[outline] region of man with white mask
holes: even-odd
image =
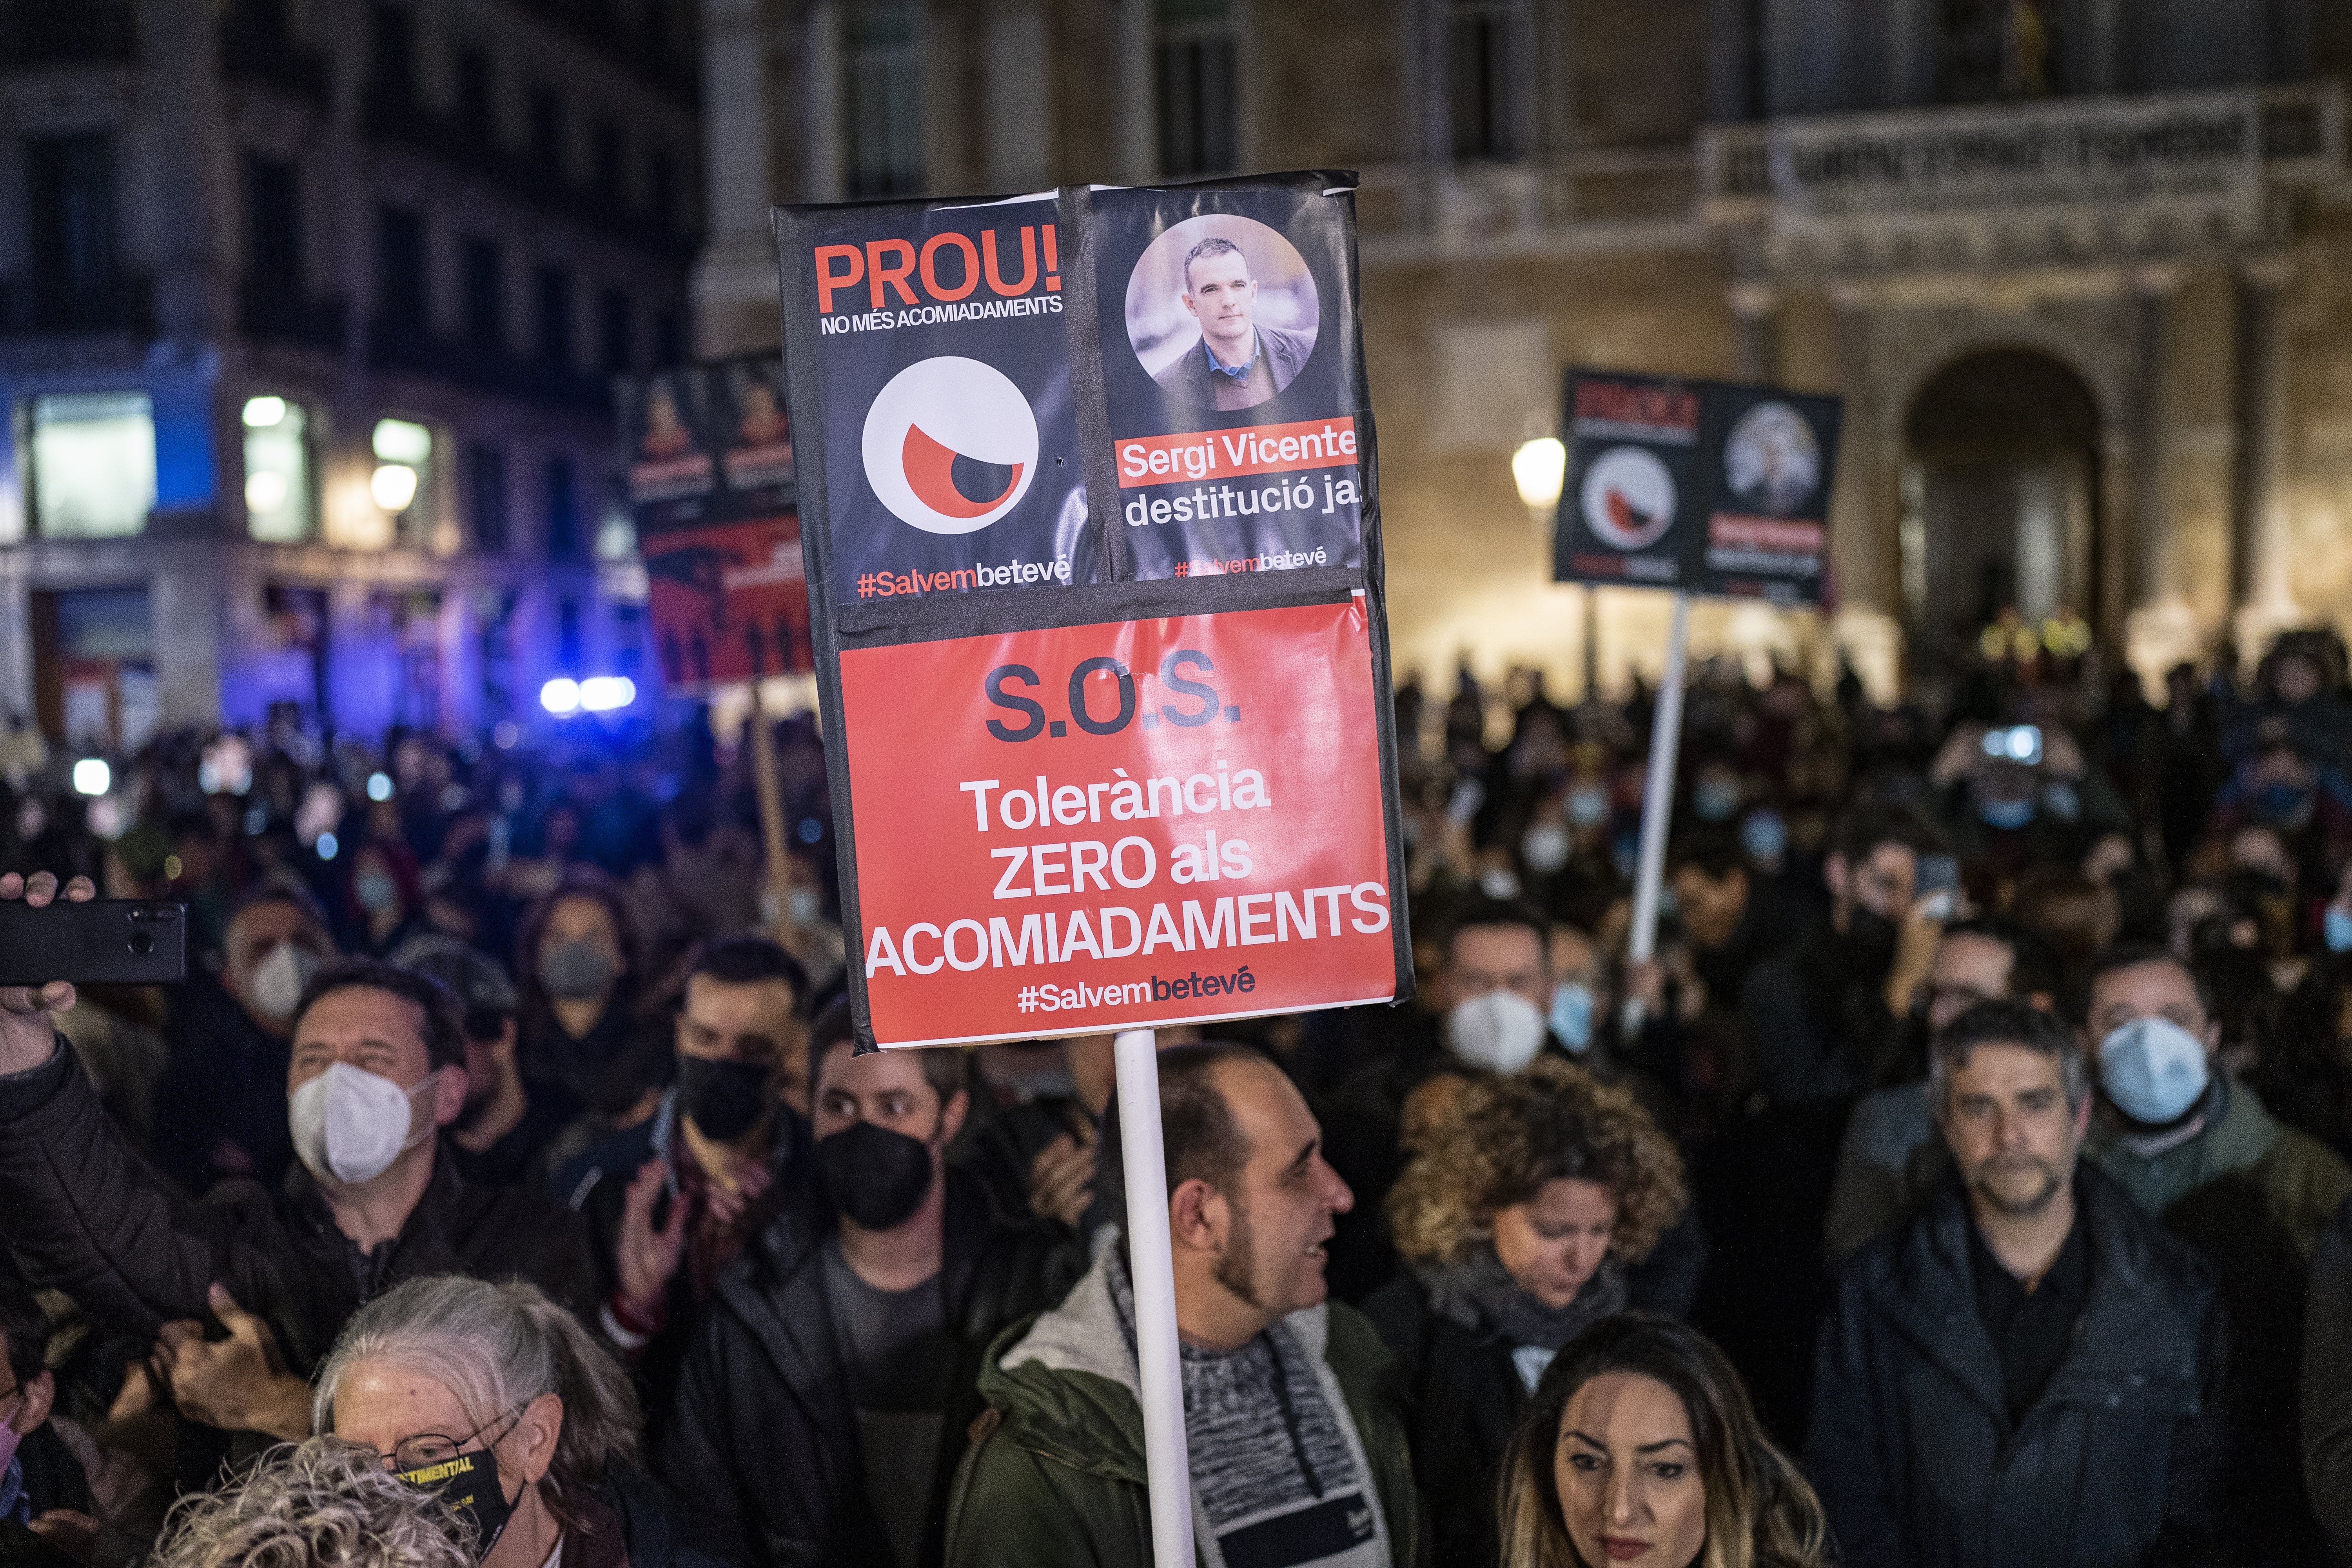
[[[439,1156],[439,1130],[457,1118],[466,1097],[465,1038],[450,995],[434,980],[374,961],[356,959],[317,973],[294,1006],[284,1114],[299,1163],[276,1191],[247,1181],[225,1182],[203,1203],[190,1203],[163,1184],[116,1130],[56,1034],[52,1015],[73,1005],[72,986],[0,987],[0,1202],[12,1247],[31,1273],[65,1289],[105,1329],[157,1339],[156,1362],[181,1415],[208,1426],[297,1439],[309,1434],[305,1378],[356,1309],[402,1280],[444,1273],[529,1279],[577,1311],[593,1310],[593,1276],[579,1221],[549,1195],[474,1188]],[[58,895],[54,877],[0,876],[0,899],[43,908]],[[87,879],[76,879],[63,896],[79,901],[94,896]],[[228,1337],[206,1339],[207,1319]]]
[[[2318,1140],[2275,1121],[2248,1088],[2233,1080],[2216,1062],[2221,1032],[2204,983],[2168,949],[2127,943],[2107,951],[2092,966],[2083,1042],[2095,1068],[2100,1096],[2084,1153],[2172,1232],[2204,1254],[2213,1267],[2230,1331],[2231,1408],[2242,1429],[2229,1447],[2233,1458],[2229,1496],[2244,1515],[2240,1526],[2270,1561],[2310,1557],[2316,1536],[2303,1487],[2295,1424],[2279,1414],[2294,1409],[2300,1375],[2305,1280],[2311,1258],[2330,1217],[2352,1191],[2352,1169]]]
[[[294,1158],[282,1101],[294,1013],[310,977],[338,956],[323,914],[306,890],[292,882],[266,882],[236,903],[227,922],[218,979],[197,973],[173,994],[164,1030],[170,1058],[156,1089],[156,1102],[171,1110],[156,1121],[151,1152],[163,1173],[192,1196],[201,1196],[224,1178],[247,1177],[272,1188],[282,1181]]]

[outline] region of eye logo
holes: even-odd
[[[1674,523],[1677,493],[1671,475],[1661,460],[1644,447],[1622,445],[1605,451],[1588,469],[1580,495],[1582,516],[1593,533],[1605,544],[1621,551],[1639,550],[1655,542]]]
[[[1035,473],[1039,439],[1034,415],[1016,384],[993,366],[961,356],[940,356],[918,362],[896,374],[876,397],[864,425],[861,457],[876,496],[898,518],[928,533],[957,535],[983,530],[1012,510],[1024,497]]]

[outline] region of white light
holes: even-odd
[[[366,793],[371,801],[381,803],[391,799],[394,792],[394,781],[386,773],[377,772],[371,774],[366,782]]]
[[[569,715],[578,710],[582,704],[582,690],[579,683],[570,678],[559,677],[549,680],[543,685],[540,695],[542,707],[551,713],[560,716]]]
[[[397,463],[385,463],[375,468],[370,481],[371,495],[379,508],[387,512],[395,513],[404,510],[414,500],[417,489],[418,476],[415,468]]]
[[[1529,440],[1518,447],[1511,458],[1512,474],[1522,503],[1529,508],[1550,508],[1558,503],[1563,489],[1567,459],[1566,447],[1559,439],[1548,437]]]
[[[245,423],[249,429],[266,430],[286,417],[286,400],[281,397],[249,397],[245,400]]]
[[[106,795],[111,784],[111,772],[108,763],[101,759],[92,757],[78,760],[72,770],[72,781],[76,792],[85,796],[95,797]]]
[[[433,445],[431,433],[426,426],[412,422],[388,418],[379,420],[373,432],[372,446],[375,456],[382,461],[418,465],[429,460]]]
[[[331,832],[323,832],[319,835],[315,844],[316,852],[321,860],[333,860],[339,849],[339,842],[335,834]]]
[[[286,500],[288,488],[285,476],[275,471],[262,470],[248,475],[244,490],[246,503],[249,510],[261,512],[276,511]]]
[[[633,681],[625,677],[599,676],[589,678],[579,684],[578,702],[589,711],[602,712],[625,707],[634,700],[635,692]]]

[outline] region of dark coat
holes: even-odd
[[[2338,1563],[2352,1563],[2352,1200],[2347,1200],[2323,1233],[2311,1264],[2302,1352],[2301,1403],[2303,1469],[2313,1508],[2334,1543]]]
[[[1964,1195],[1956,1179],[1906,1226],[1868,1244],[1841,1269],[1836,1307],[1821,1340],[1809,1462],[1848,1568],[2121,1568],[2199,1550],[2211,1539],[2219,1469],[2226,1341],[2214,1286],[2203,1260],[2146,1217],[2120,1187],[2085,1164],[2076,1176],[2079,1223],[2088,1223],[2089,1287],[2069,1350],[2034,1405],[2011,1426],[2000,1360],[1977,1310]]]
[[[208,1288],[215,1280],[272,1329],[290,1371],[306,1377],[324,1356],[347,1320],[368,1300],[408,1279],[447,1273],[529,1280],[593,1321],[594,1295],[590,1262],[579,1222],[552,1199],[538,1193],[475,1189],[441,1161],[401,1234],[364,1257],[337,1227],[321,1192],[299,1163],[275,1192],[246,1181],[224,1182],[202,1204],[183,1200],[135,1153],[107,1115],[71,1053],[62,1047],[43,1068],[0,1081],[0,1204],[9,1243],[33,1282],[62,1289],[99,1324],[148,1340],[169,1320],[209,1318]]]
[[[608,1462],[604,1477],[573,1506],[563,1539],[560,1568],[719,1568],[718,1563],[683,1542],[674,1506],[659,1484],[625,1463]]]
[[[1258,321],[1254,330],[1273,374],[1273,392],[1277,395],[1292,383],[1312,354],[1315,337]],[[1217,405],[1214,382],[1199,339],[1154,379],[1164,391],[1191,404],[1213,410]]]
[[[685,1363],[660,1470],[684,1505],[693,1544],[740,1568],[827,1568],[833,1564],[888,1563],[892,1549],[869,1503],[849,1367],[843,1359],[824,1283],[822,1251],[835,1228],[833,1216],[805,1189],[792,1195],[751,1251],[722,1276]],[[946,1390],[940,1453],[935,1458],[920,1562],[939,1563],[947,1498],[972,1423],[983,1407],[976,1388],[982,1355],[997,1332],[1063,1295],[1083,1259],[1069,1257],[1042,1230],[1008,1228],[993,1219],[980,1189],[951,1170],[948,1178],[944,1259],[945,1323],[957,1342],[956,1367]]]

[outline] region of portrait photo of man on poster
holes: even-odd
[[[1311,271],[1295,246],[1273,226],[1234,214],[1209,214],[1171,226],[1145,248],[1131,275],[1125,308],[1129,338],[1139,362],[1164,393],[1189,407],[1228,413],[1265,404],[1290,385],[1312,356],[1320,323],[1319,300]]]

